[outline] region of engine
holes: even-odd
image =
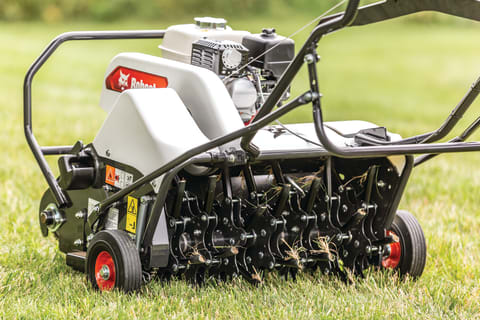
[[[165,58],[192,64],[210,70],[218,75],[223,81],[244,123],[248,123],[276,85],[278,80],[294,57],[295,51],[293,40],[277,35],[274,29],[263,29],[261,33],[254,34],[244,31],[235,31],[226,25],[226,20],[206,17],[195,19],[196,24],[182,25],[173,26],[167,29],[161,49]],[[283,99],[287,99],[289,95],[288,89]]]

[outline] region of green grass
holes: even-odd
[[[0,318],[151,319],[246,319],[391,318],[395,319],[480,318],[480,242],[478,238],[480,219],[478,195],[480,188],[479,154],[444,155],[416,169],[400,206],[415,213],[424,228],[428,243],[427,265],[423,276],[417,281],[402,282],[390,273],[373,273],[349,286],[329,277],[303,275],[296,283],[270,277],[262,287],[252,287],[243,281],[217,285],[211,283],[200,289],[192,288],[182,281],[149,283],[139,294],[127,295],[117,292],[100,294],[90,289],[83,275],[69,269],[53,238],[41,238],[37,222],[37,208],[46,184],[25,142],[22,127],[22,85],[24,73],[49,40],[61,32],[77,29],[99,29],[162,28],[170,23],[125,22],[121,24],[66,24],[50,26],[39,24],[0,24],[0,148],[3,154],[0,167]],[[369,120],[406,136],[435,129],[449,113],[479,73],[480,29],[479,25],[427,25],[392,22],[364,28],[346,30],[326,37],[320,44],[321,63],[319,68],[326,116],[329,120],[359,119]],[[110,59],[120,51],[137,51],[159,55],[158,41],[143,41],[70,43],[61,48],[38,75],[34,84],[34,130],[41,145],[70,144],[79,139],[90,143],[106,115],[97,105],[104,71]],[[309,17],[293,15],[290,19],[250,19],[231,22],[232,27],[254,31],[266,26],[276,26],[281,34],[290,34]],[[310,121],[311,107],[305,107],[284,118],[285,122]],[[303,72],[292,91],[298,94],[307,88]],[[466,126],[480,106],[477,102],[461,124]]]

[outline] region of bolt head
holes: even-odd
[[[105,280],[108,280],[110,277],[110,270],[108,266],[107,265],[103,265],[100,270],[99,273],[101,277]]]
[[[264,255],[264,253],[260,251],[259,253],[258,251],[258,255],[259,259],[263,259]]]
[[[357,248],[359,247],[360,243],[358,240],[355,240],[354,243],[354,247]]]
[[[304,58],[304,61],[308,64],[310,64],[314,62],[315,61],[315,57],[311,54],[307,54]]]
[[[264,229],[263,228],[260,232],[260,235],[263,237],[265,237],[267,234],[266,230]]]

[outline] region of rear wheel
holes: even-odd
[[[126,232],[121,230],[105,230],[96,234],[90,243],[87,252],[86,268],[87,274],[87,278],[94,288],[104,291],[108,291],[117,288],[127,292],[136,290],[140,288],[142,283],[142,269],[139,255],[135,244]]]
[[[398,270],[401,275],[405,275],[407,274],[413,277],[419,277],[423,272],[426,261],[426,240],[422,229],[419,223],[413,215],[406,211],[398,211],[392,224],[391,228],[387,231],[387,235],[392,236],[396,241],[389,245],[389,255],[385,257],[382,262],[382,267]]]

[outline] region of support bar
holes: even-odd
[[[98,31],[76,32],[70,32],[59,35],[53,40],[49,44],[31,66],[27,72],[24,81],[23,102],[24,100],[24,130],[27,141],[42,172],[59,206],[62,207],[69,205],[70,202],[67,196],[58,184],[45,158],[45,155],[52,155],[65,154],[69,152],[68,147],[41,147],[37,141],[33,133],[32,118],[32,83],[35,75],[60,45],[67,41],[76,40],[94,40],[117,39],[142,39],[163,38],[165,33],[163,30],[141,30],[137,31]]]
[[[258,121],[242,128],[220,137],[214,139],[206,143],[185,152],[163,166],[138,180],[131,185],[117,192],[100,203],[98,207],[100,213],[107,209],[110,205],[121,199],[140,187],[148,183],[172,169],[183,164],[190,159],[219,146],[237,139],[250,133],[254,133],[278,118],[298,107],[305,104],[319,99],[318,95],[307,92],[286,104],[280,108],[269,114]],[[211,156],[205,155],[205,162],[212,161]]]

